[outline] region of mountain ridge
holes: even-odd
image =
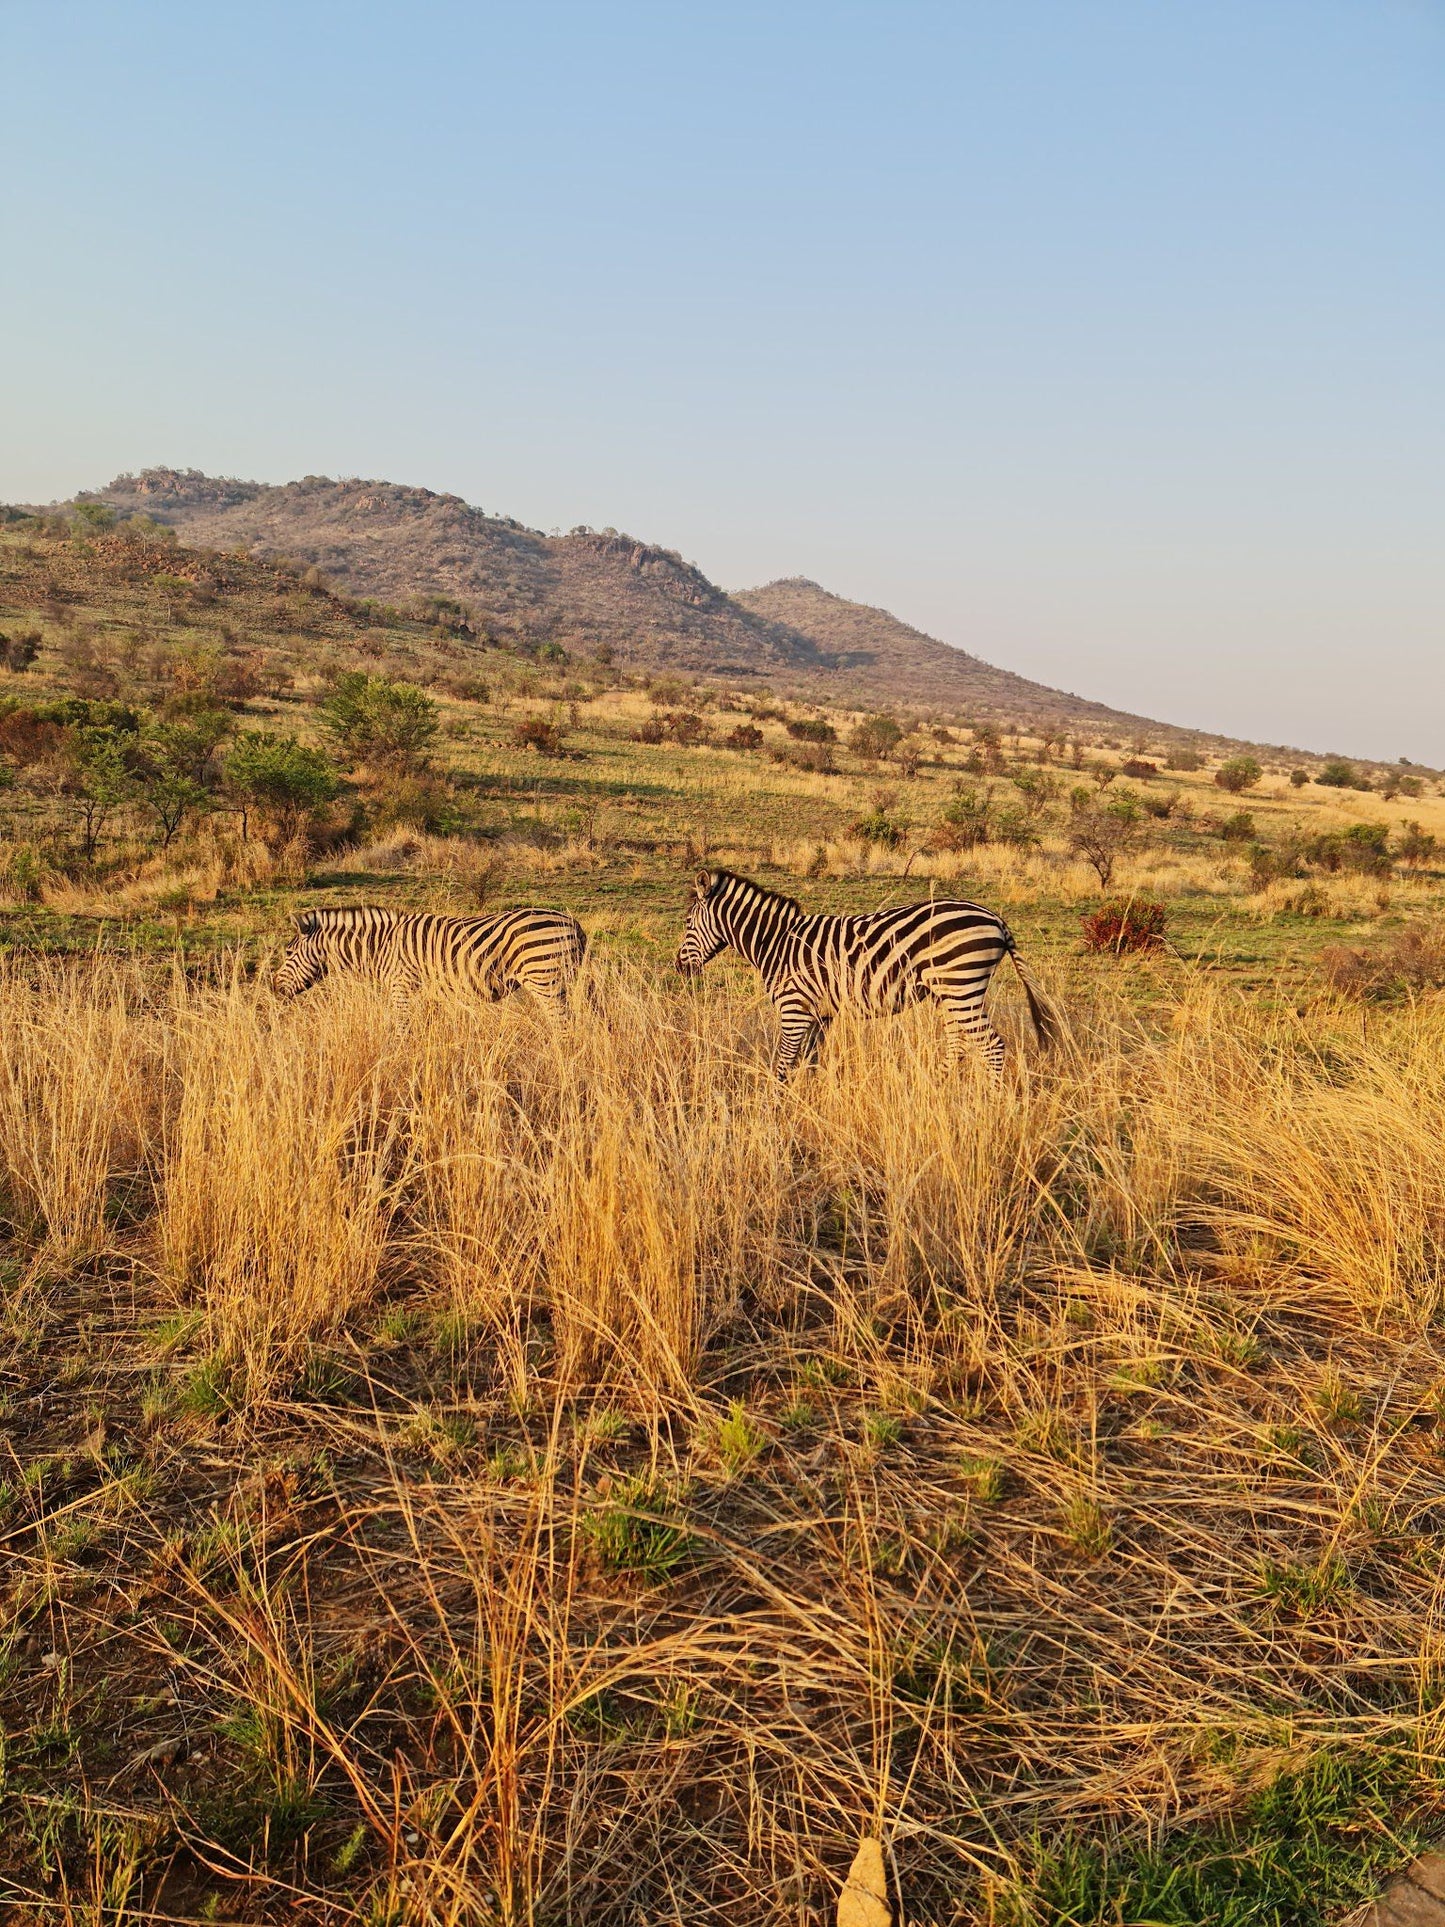
[[[893,705],[992,724],[1161,743],[1228,744],[1232,739],[1131,713],[1032,681],[906,624],[888,611],[847,600],[800,575],[729,594],[676,552],[609,528],[549,534],[472,506],[458,496],[386,481],[315,476],[276,485],[154,466],[73,498],[165,522],[189,543],[271,559],[284,555],[317,567],[350,595],[401,604],[442,596],[466,604],[471,624],[484,639],[531,649],[556,643],[574,654],[605,654],[625,667],[650,673],[680,672],[766,686],[783,695],[865,709]]]

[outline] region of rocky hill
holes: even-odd
[[[279,486],[215,478],[193,471],[153,468],[77,498],[166,522],[192,544],[246,552],[260,561],[285,556],[316,566],[347,593],[405,607],[437,594],[466,603],[474,630],[501,642],[533,647],[555,642],[575,654],[609,653],[622,666],[649,671],[681,671],[770,687],[784,694],[865,707],[894,703],[949,716],[1162,742],[1194,735],[1029,681],[913,629],[885,611],[846,601],[799,577],[730,596],[676,554],[606,528],[550,535],[472,507],[456,496],[384,482],[311,477]]]
[[[934,703],[940,688],[958,689],[971,715],[1055,722],[1060,725],[1160,733],[1161,725],[1029,680],[992,665],[911,627],[885,610],[841,598],[805,577],[792,577],[733,594],[733,602],[768,623],[807,638],[831,665],[840,700],[856,689],[860,700],[878,687],[887,687],[896,702]]]

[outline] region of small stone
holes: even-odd
[[[887,1898],[887,1881],[882,1844],[877,1838],[864,1835],[839,1897],[836,1927],[892,1927],[892,1917]]]
[[[1405,1878],[1439,1901],[1445,1902],[1445,1852],[1433,1848],[1421,1855],[1406,1871]]]
[[[62,1656],[56,1650],[50,1650],[40,1654],[40,1666],[46,1670],[54,1670],[59,1668],[62,1663]]]
[[[1364,1927],[1445,1927],[1445,1906],[1427,1892],[1405,1880],[1396,1880],[1365,1918]]]
[[[185,1735],[175,1735],[162,1740],[136,1754],[129,1764],[134,1769],[148,1767],[159,1768],[172,1766],[183,1762],[189,1753],[189,1742]]]

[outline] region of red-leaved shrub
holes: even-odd
[[[1161,903],[1136,898],[1109,900],[1093,912],[1083,916],[1081,921],[1086,949],[1094,952],[1122,953],[1155,950],[1164,947],[1167,912]]]

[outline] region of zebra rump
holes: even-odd
[[[815,1052],[831,1020],[844,1008],[868,1017],[896,1012],[929,997],[943,1006],[951,1055],[957,1060],[969,1044],[979,1049],[995,1074],[1001,1070],[1005,1046],[984,1012],[984,998],[994,970],[1006,954],[1019,974],[1040,1044],[1053,1042],[1055,1022],[1019,960],[1012,934],[999,915],[968,901],[932,899],[872,914],[849,916],[807,915],[798,903],[728,871],[704,871],[698,875],[677,960],[678,971],[690,977],[727,946],[757,967],[779,1015],[781,1035],[775,1068],[784,1079],[801,1057]]]
[[[295,919],[295,933],[273,983],[279,994],[290,996],[306,991],[333,970],[381,980],[397,994],[406,995],[429,983],[459,985],[493,1001],[521,988],[545,998],[562,999],[582,963],[587,939],[579,923],[568,913],[525,907],[471,918],[402,912],[367,906],[307,910]]]

